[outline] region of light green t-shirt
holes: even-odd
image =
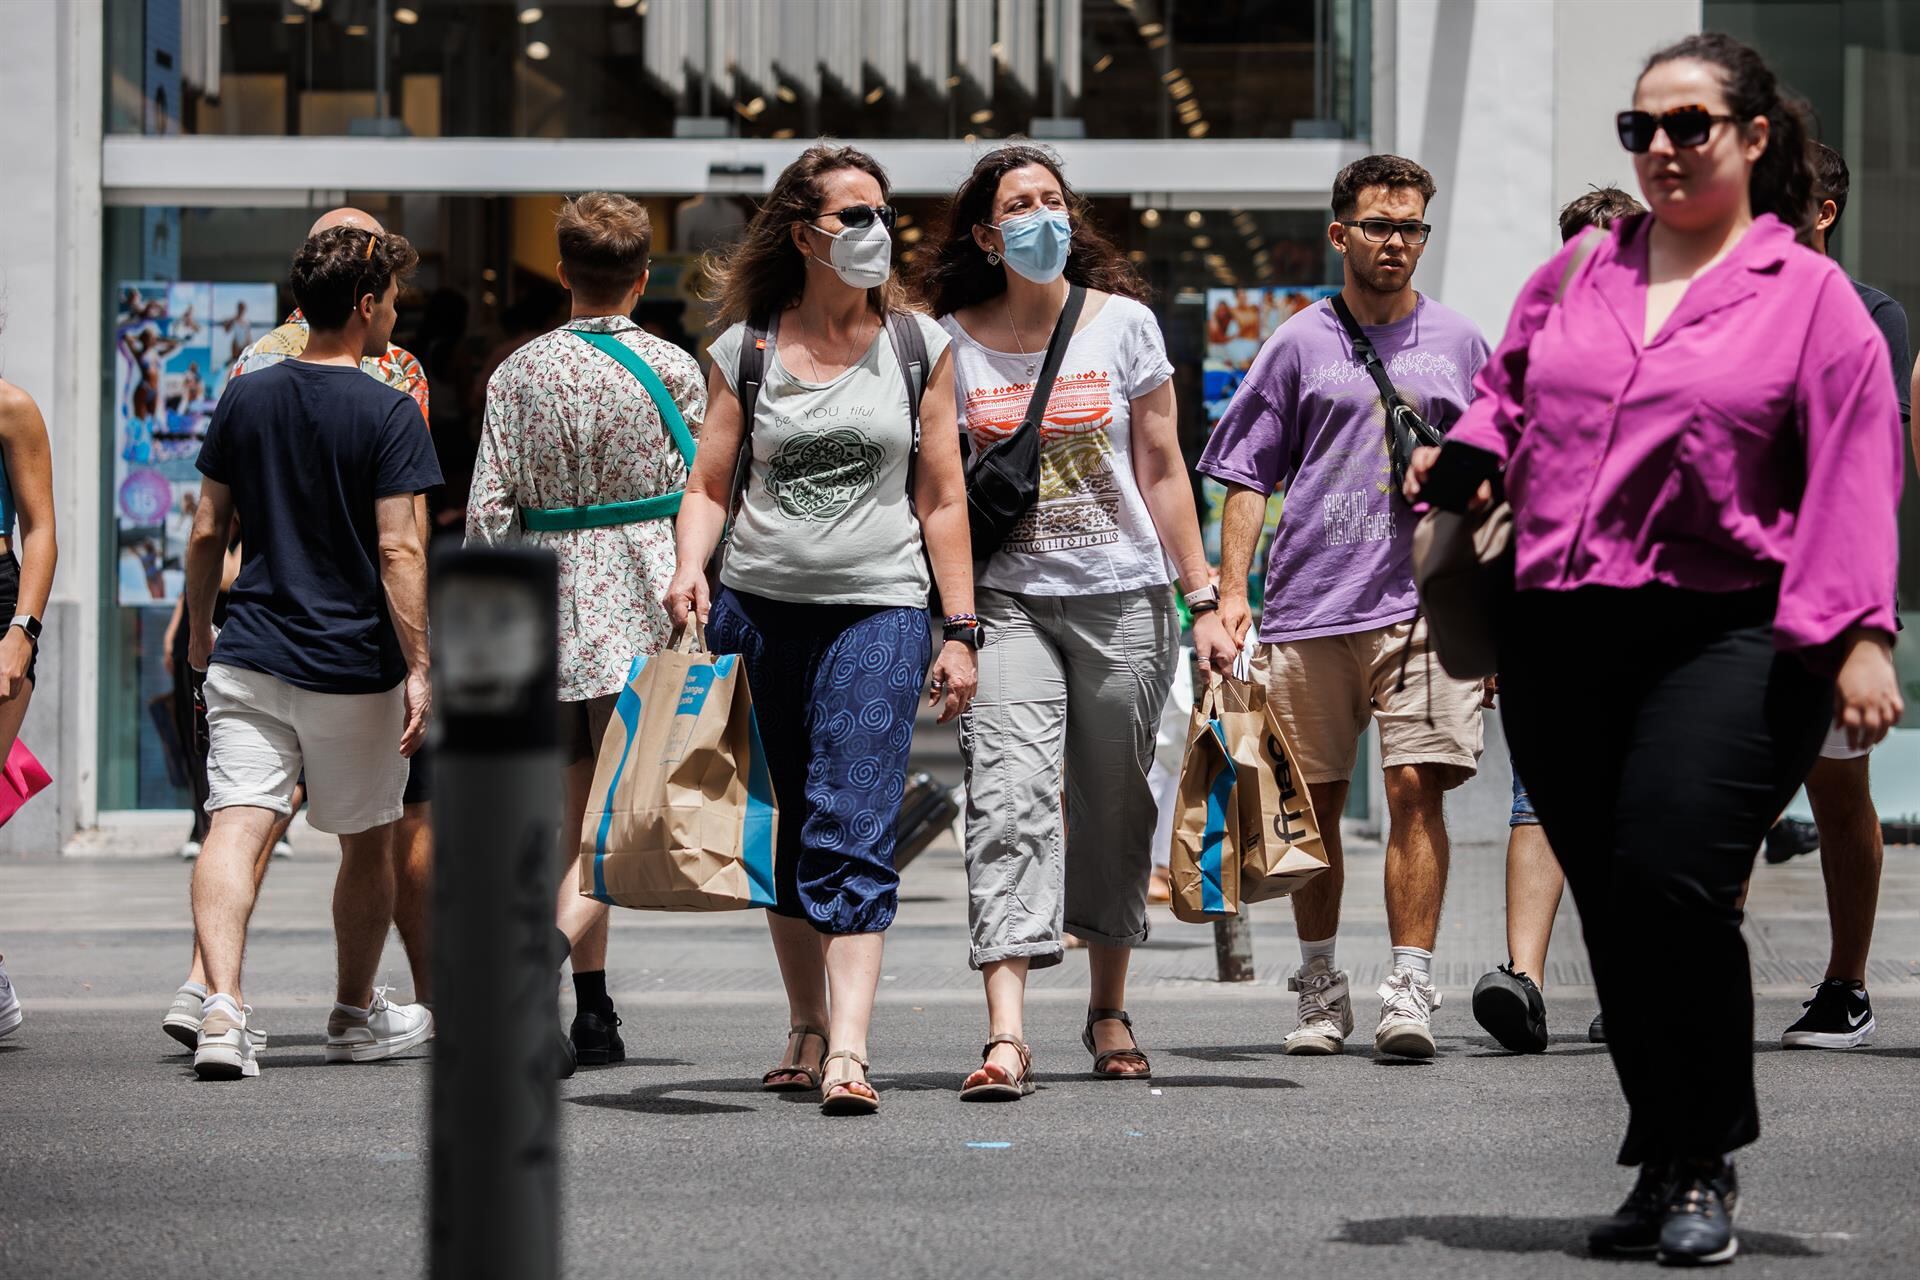
[[[930,585],[919,523],[909,504],[907,477],[912,435],[905,379],[884,326],[861,360],[831,382],[817,383],[799,377],[781,360],[777,329],[771,341],[751,432],[752,457],[744,497],[721,573],[721,583],[738,591],[790,602],[926,607]],[[710,356],[737,397],[736,372],[746,326],[736,323],[711,344]],[[949,344],[947,333],[929,317],[914,315],[926,345],[929,373]]]

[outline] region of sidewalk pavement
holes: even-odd
[[[1477,976],[1504,957],[1501,848],[1458,847],[1437,960],[1440,1058],[1432,1064],[1375,1063],[1368,1040],[1387,957],[1379,847],[1352,847],[1339,963],[1353,972],[1358,1034],[1342,1058],[1290,1059],[1278,1051],[1293,1007],[1281,985],[1298,958],[1284,904],[1255,908],[1255,983],[1216,984],[1211,927],[1181,925],[1156,908],[1153,939],[1137,953],[1129,1002],[1158,1073],[1151,1084],[1093,1081],[1078,1036],[1086,953],[1037,975],[1029,1028],[1043,1090],[1018,1106],[966,1107],[952,1095],[986,1033],[977,977],[967,970],[963,877],[957,849],[945,838],[905,872],[902,912],[890,936],[871,1049],[883,1113],[872,1120],[829,1121],[804,1097],[764,1095],[756,1081],[778,1055],[787,1018],[761,916],[615,913],[610,976],[631,1057],[561,1085],[564,1275],[957,1277],[1382,1276],[1522,1277],[1618,1273],[1582,1255],[1585,1226],[1616,1203],[1628,1180],[1610,1161],[1624,1116],[1605,1052],[1583,1040],[1593,1001],[1575,919],[1563,909],[1546,986],[1557,1043],[1545,1057],[1506,1056],[1472,1023],[1468,998]],[[0,1046],[0,1276],[420,1275],[424,1257],[426,1059],[327,1067],[320,1050],[334,964],[329,906],[335,858],[310,836],[271,869],[253,926],[246,994],[271,1034],[259,1080],[200,1086],[158,1022],[188,958],[187,867],[169,858],[72,858],[0,866],[0,944],[27,1008],[27,1023]],[[1882,1032],[1873,1048],[1846,1056],[1772,1050],[1824,963],[1825,919],[1816,860],[1757,870],[1747,931],[1760,990],[1758,1073],[1768,1131],[1743,1161],[1745,1276],[1833,1277],[1903,1273],[1920,1245],[1912,1188],[1920,1106],[1920,849],[1889,849],[1872,979]],[[1686,1052],[1686,975],[1646,997],[1671,1006],[1676,1053]],[[410,990],[398,939],[390,939],[382,981]],[[488,850],[441,850],[443,866],[474,866]]]

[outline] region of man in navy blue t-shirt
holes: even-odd
[[[254,895],[254,856],[276,820],[289,812],[294,784],[305,771],[311,825],[340,836],[343,857],[333,904],[340,970],[325,1050],[330,1061],[370,1061],[405,1052],[428,1038],[432,1020],[423,1005],[391,1006],[372,986],[394,903],[389,828],[400,818],[409,758],[424,739],[430,701],[424,549],[414,510],[414,496],[442,480],[417,404],[360,372],[361,358],[384,351],[393,330],[398,282],[418,260],[405,239],[343,225],[310,237],[293,261],[292,289],[311,327],[303,355],[230,382],[214,414],[197,464],[205,479],[186,560],[191,667],[206,672],[211,826],[193,877],[193,909],[208,981],[194,1066],[201,1078],[232,1079],[258,1074],[240,992],[240,966]],[[237,515],[245,556],[217,642],[211,618],[230,523]]]
[[[1883,861],[1882,831],[1870,789],[1869,750],[1850,747],[1844,730],[1836,724],[1806,780],[1806,792],[1813,811],[1826,886],[1831,942],[1828,969],[1804,1015],[1781,1036],[1784,1047],[1846,1049],[1866,1045],[1877,1028],[1864,982],[1874,923]],[[1846,205],[1851,179],[1843,158],[1830,147],[1815,143],[1815,197],[1819,202],[1812,247],[1824,253]],[[1908,326],[1904,309],[1885,293],[1856,281],[1853,286],[1888,342],[1902,419],[1909,417]],[[1782,824],[1768,838],[1768,861],[1795,853],[1791,824]]]

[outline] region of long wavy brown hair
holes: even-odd
[[[1060,184],[1072,223],[1072,239],[1064,275],[1071,283],[1142,301],[1149,299],[1150,290],[1133,266],[1097,226],[1091,205],[1068,184],[1057,156],[1042,147],[1018,142],[997,148],[981,157],[948,204],[946,224],[932,252],[922,252],[914,277],[914,291],[936,317],[943,317],[1001,294],[1006,290],[1005,267],[990,263],[971,233],[976,225],[991,222],[994,201],[1002,178],[1011,171],[1035,165],[1045,167]]]
[[[703,265],[708,284],[702,298],[712,306],[714,326],[722,328],[747,320],[775,316],[800,300],[806,284],[807,263],[793,239],[792,228],[822,216],[821,178],[840,169],[857,169],[873,177],[880,187],[883,201],[890,197],[890,183],[884,170],[872,156],[854,147],[822,144],[810,147],[781,173],[769,195],[749,222],[741,241],[706,254]],[[904,307],[904,293],[896,277],[868,291],[869,305],[881,316]]]

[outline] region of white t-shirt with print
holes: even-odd
[[[1113,295],[1070,341],[1043,418],[1040,499],[975,576],[980,585],[1002,591],[1047,596],[1112,593],[1168,584],[1174,576],[1133,473],[1130,402],[1162,386],[1173,374],[1157,319],[1143,303]],[[1007,437],[1020,425],[1028,406],[1046,342],[1029,355],[992,350],[977,342],[952,315],[939,322],[951,335],[959,422],[976,451]]]
[[[909,503],[907,477],[913,439],[906,383],[884,326],[859,362],[825,384],[799,378],[781,358],[777,326],[769,347],[751,431],[752,457],[744,496],[720,575],[724,586],[783,602],[926,607],[930,584],[919,523]],[[709,355],[737,396],[736,373],[746,326],[736,323],[711,344]],[[930,317],[915,315],[927,352],[929,374],[949,345],[947,334]]]

